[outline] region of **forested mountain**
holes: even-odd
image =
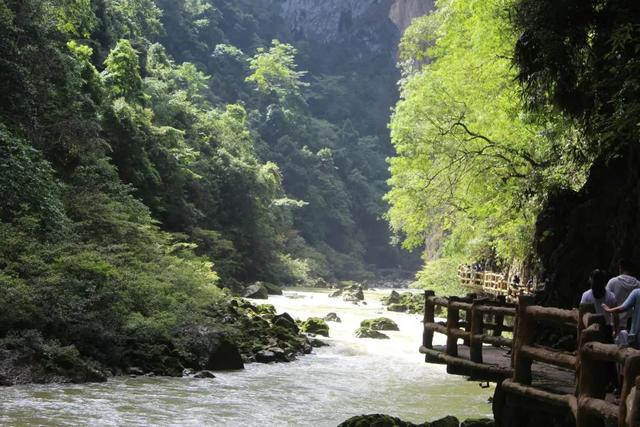
[[[389,244],[390,234],[384,219],[387,170],[385,159],[391,152],[387,127],[388,111],[396,98],[396,49],[402,27],[390,20],[391,3],[360,3],[352,10],[341,6],[335,33],[328,39],[317,38],[306,23],[296,18],[305,2],[230,0],[0,0],[0,241],[0,339],[21,330],[34,339],[55,339],[111,366],[122,357],[139,358],[141,354],[189,353],[184,345],[174,340],[176,331],[201,321],[217,302],[229,299],[225,287],[237,293],[254,280],[270,281],[279,285],[312,284],[317,280],[361,279],[373,276],[378,268],[404,268],[416,262]],[[122,347],[139,349],[123,356]],[[406,20],[408,12],[394,11]]]

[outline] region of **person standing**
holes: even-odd
[[[640,282],[634,276],[635,272],[629,260],[624,258],[619,261],[619,275],[609,280],[606,286],[606,290],[612,292],[615,297],[615,306],[620,306],[625,302],[632,291],[636,289],[640,288]],[[632,326],[629,324],[631,317],[627,311],[621,311],[619,316],[620,326],[619,324],[620,329],[628,329]]]
[[[590,289],[583,293],[581,299],[580,304],[593,304],[596,314],[604,315],[606,328],[605,335],[609,340],[613,338],[614,327],[618,322],[617,315],[608,313],[604,308],[604,306],[612,307],[617,305],[615,295],[610,291],[606,290],[607,280],[609,276],[604,270],[597,269],[592,271],[589,277]]]

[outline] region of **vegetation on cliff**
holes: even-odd
[[[568,20],[561,25],[551,12],[534,2],[502,1],[453,1],[441,0],[434,13],[415,21],[406,33],[401,45],[403,65],[402,98],[395,109],[391,123],[392,139],[398,155],[391,159],[391,191],[386,195],[391,204],[388,216],[394,230],[404,237],[405,246],[413,247],[426,242],[425,267],[418,280],[426,284],[455,282],[453,271],[460,262],[486,262],[490,267],[500,269],[536,258],[536,242],[553,231],[536,230],[536,219],[551,195],[581,189],[594,159],[594,145],[586,144],[589,132],[579,121],[558,113],[553,102],[564,84],[579,85],[578,75],[591,76],[587,70],[569,68],[570,75],[558,75],[555,70],[567,70],[559,63],[545,69],[550,62],[581,57],[579,44],[556,50],[579,32],[588,41],[587,28],[574,31]],[[592,97],[588,92],[577,96],[565,92],[567,104]],[[602,116],[594,111],[592,118],[583,117],[583,122],[595,127],[594,118]],[[556,36],[549,28],[558,25]],[[530,33],[520,34],[521,27]],[[584,7],[576,5],[575,12]]]
[[[331,108],[341,109],[334,92],[348,87],[335,76],[315,76],[299,69],[297,49],[274,38],[290,39],[273,2],[129,0],[0,0],[0,192],[3,196],[0,214],[0,338],[8,352],[20,341],[36,350],[56,348],[115,367],[151,364],[170,374],[193,357],[189,345],[177,338],[186,330],[200,324],[233,336],[219,308],[229,302],[229,290],[240,291],[245,283],[261,280],[282,285],[304,283],[320,276],[326,279],[367,277],[370,262],[392,267],[399,251],[389,246],[386,228],[379,219],[386,176],[383,145],[376,133],[362,134],[345,117],[328,114]],[[355,124],[360,129],[385,120],[377,116]]]

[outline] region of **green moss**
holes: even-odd
[[[371,329],[378,331],[398,331],[399,329],[397,324],[391,319],[384,317],[378,317],[380,318],[363,320],[360,325],[362,328],[366,328]]]
[[[323,319],[316,317],[311,317],[306,320],[300,324],[300,329],[304,332],[320,335],[327,337],[329,336],[329,327],[327,323]]]

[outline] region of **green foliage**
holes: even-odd
[[[392,139],[398,155],[390,159],[391,190],[386,196],[391,205],[388,216],[394,231],[404,235],[406,247],[416,247],[427,242],[428,257],[464,255],[467,259],[494,258],[505,260],[522,259],[530,253],[534,220],[546,189],[556,186],[569,186],[582,181],[584,174],[565,163],[562,149],[565,139],[570,137],[570,127],[553,115],[542,117],[526,113],[521,101],[521,95],[509,57],[515,38],[504,15],[504,1],[481,2],[473,0],[457,2],[441,0],[435,12],[416,21],[403,40],[401,54],[405,62],[402,98],[395,110],[391,123]]]
[[[546,1],[517,0],[511,6],[514,28],[522,34],[515,45],[515,62],[518,68],[518,79],[523,86],[528,107],[535,111],[547,111],[552,108],[557,108],[567,117],[575,121],[582,132],[582,137],[568,148],[576,161],[589,165],[599,156],[606,159],[619,155],[630,141],[638,141],[639,88],[640,30],[638,23],[640,12],[636,4],[623,2],[575,1],[554,2]]]
[[[55,180],[53,171],[49,163],[43,159],[39,152],[12,135],[4,125],[0,122],[0,178],[0,192],[3,196],[3,201],[0,207],[0,221],[11,222],[29,217],[31,221],[36,221],[39,227],[38,234],[63,234],[68,225],[68,220],[65,213],[61,198],[61,185]]]
[[[0,0],[0,189],[5,199],[0,211],[0,287],[0,339],[15,330],[34,330],[44,343],[59,341],[63,355],[89,357],[114,368],[154,359],[164,372],[175,372],[190,350],[175,337],[188,327],[202,323],[218,328],[217,320],[206,318],[210,308],[228,297],[219,287],[237,288],[238,283],[263,280],[286,284],[306,284],[318,278],[371,276],[368,263],[398,264],[398,253],[388,248],[386,225],[380,219],[386,175],[384,136],[364,136],[371,124],[382,128],[382,114],[353,124],[344,118],[352,106],[368,111],[364,96],[371,88],[352,73],[344,77],[318,71],[310,87],[295,61],[309,60],[290,45],[277,40],[278,1],[142,0],[77,1],[59,0]],[[360,96],[343,98],[357,84]]]
[[[105,84],[110,90],[114,98],[124,97],[126,99],[130,100],[139,96],[142,85],[142,80],[140,74],[140,69],[138,59],[138,54],[129,41],[122,38],[111,51],[104,63],[105,67],[104,76]]]
[[[430,260],[426,261],[424,266],[420,272],[418,272],[414,286],[422,289],[426,289],[435,291],[436,295],[463,295],[467,292],[461,285],[457,273],[458,268],[461,262],[459,258],[442,258],[435,260]]]
[[[295,102],[300,102],[301,92],[302,88],[309,85],[301,81],[306,72],[296,70],[295,57],[297,51],[293,46],[274,40],[269,49],[259,48],[256,54],[250,61],[250,69],[253,73],[245,79],[247,82],[255,84],[260,92],[267,96],[272,95],[276,97],[284,106]]]

